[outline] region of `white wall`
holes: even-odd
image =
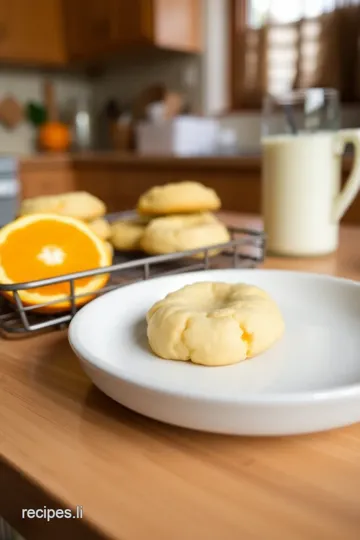
[[[229,37],[230,31],[228,23],[228,0],[203,0],[204,22],[204,42],[202,97],[203,107],[205,114],[214,115],[222,112],[228,108],[229,92]]]

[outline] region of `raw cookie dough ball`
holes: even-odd
[[[107,240],[110,238],[111,234],[111,227],[107,220],[103,218],[98,218],[87,223],[89,227],[93,230],[93,232],[103,240]]]
[[[116,221],[111,226],[111,232],[110,241],[114,247],[116,249],[120,251],[135,251],[140,250],[140,242],[145,230],[146,224],[144,223],[133,221]]]
[[[154,304],[147,314],[147,334],[150,346],[154,353],[160,357],[171,360],[189,361],[207,366],[217,366],[233,364],[254,356],[268,349],[282,336],[284,329],[284,321],[277,304],[266,292],[254,286],[240,283],[232,284],[217,282],[202,282],[189,285],[175,292],[169,294],[162,300]]]
[[[85,221],[90,221],[103,216],[106,212],[106,206],[101,200],[87,192],[77,191],[58,195],[37,197],[23,200],[20,207],[20,216],[38,213],[53,213],[64,216],[76,218]]]
[[[226,227],[216,217],[209,213],[190,215],[170,216],[154,219],[146,228],[141,240],[141,246],[144,251],[149,254],[165,254],[194,249],[212,245],[225,243],[230,240],[230,235]],[[208,253],[213,256],[218,251]]]
[[[164,215],[180,213],[191,213],[216,210],[220,208],[221,202],[215,191],[197,182],[188,182],[171,183],[161,186],[155,186],[142,195],[139,200],[137,205],[137,209],[140,214],[157,215]]]

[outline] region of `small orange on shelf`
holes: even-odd
[[[97,268],[104,268],[111,265],[111,254],[105,243],[84,223],[74,218],[49,214],[34,214],[27,216],[21,217],[7,225],[0,230],[0,284],[7,284],[20,283],[44,279]],[[48,302],[54,302],[49,306],[37,308],[38,311],[46,312],[67,311],[70,307],[70,302],[66,298],[70,293],[70,287],[68,282],[63,282],[46,286],[23,290],[19,290],[19,295],[24,305],[40,306]],[[109,278],[109,274],[101,274],[96,276],[79,279],[75,281],[75,294],[84,295],[76,299],[76,305],[82,305],[93,298],[95,292],[100,290],[107,282]],[[12,292],[3,293],[9,300],[14,301]]]
[[[71,137],[69,127],[65,124],[58,122],[48,122],[41,125],[39,129],[39,144],[42,149],[45,150],[58,152],[65,151],[69,148],[71,141]]]

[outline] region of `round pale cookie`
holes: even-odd
[[[187,361],[208,366],[218,366],[234,364],[257,355],[271,347],[282,335],[285,327],[282,315],[275,301],[264,291],[254,286],[240,283],[232,284],[217,282],[202,282],[189,285],[168,295],[152,307],[147,314],[147,334],[150,346],[154,353],[163,359]]]
[[[147,226],[141,239],[140,245],[145,252],[149,254],[166,254],[199,248],[228,242],[230,239],[230,235],[226,227],[216,217],[209,213],[201,213],[192,215],[170,216],[155,219]],[[219,251],[213,250],[208,253],[214,255]]]
[[[110,257],[113,258],[114,253],[114,249],[112,245],[109,241],[105,241],[105,244],[108,250]]]
[[[114,247],[116,249],[120,251],[136,251],[140,250],[140,242],[142,237],[145,230],[146,224],[144,223],[128,220],[130,221],[120,221],[114,222],[111,226],[111,232],[110,241]]]
[[[111,227],[109,223],[106,219],[102,218],[98,218],[98,219],[91,221],[87,223],[89,227],[93,230],[93,232],[103,240],[107,240],[110,238],[111,234]]]
[[[20,216],[39,213],[51,213],[79,219],[85,221],[91,221],[103,216],[106,212],[106,206],[101,200],[87,192],[78,191],[57,195],[45,196],[22,200],[19,212]]]
[[[186,181],[188,182],[169,183],[162,186],[155,186],[142,195],[139,200],[137,205],[137,209],[140,214],[151,215],[162,215],[188,213],[193,213],[207,211],[213,211],[219,209],[221,205],[221,201],[214,190],[196,182]]]

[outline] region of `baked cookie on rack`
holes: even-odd
[[[153,219],[145,229],[140,241],[140,246],[146,253],[154,255],[159,254],[166,254],[199,248],[212,245],[225,243],[230,240],[230,235],[225,225],[218,220],[215,216],[210,213],[199,213],[198,214],[167,216]],[[208,255],[214,255],[219,252],[216,250],[211,250]],[[196,256],[202,256],[202,253]]]
[[[114,253],[114,248],[112,244],[108,241],[105,241],[105,245],[107,249],[111,260],[113,259]]]
[[[111,228],[110,241],[114,248],[119,251],[137,251],[141,249],[140,244],[143,235],[147,224],[147,223],[140,220],[117,221],[111,224]]]
[[[41,213],[50,213],[79,219],[85,221],[92,221],[105,215],[106,211],[106,205],[97,197],[85,191],[76,191],[55,195],[43,196],[23,200],[20,206],[19,216]]]
[[[97,218],[97,219],[87,222],[88,226],[92,229],[95,234],[105,241],[109,239],[111,235],[111,227],[109,223],[106,219],[102,218]]]
[[[170,183],[160,186],[155,186],[143,194],[139,199],[137,205],[137,210],[140,214],[147,215],[164,215],[175,214],[192,213],[218,210],[221,206],[221,201],[214,190],[205,186],[198,182],[184,181],[185,182]]]

